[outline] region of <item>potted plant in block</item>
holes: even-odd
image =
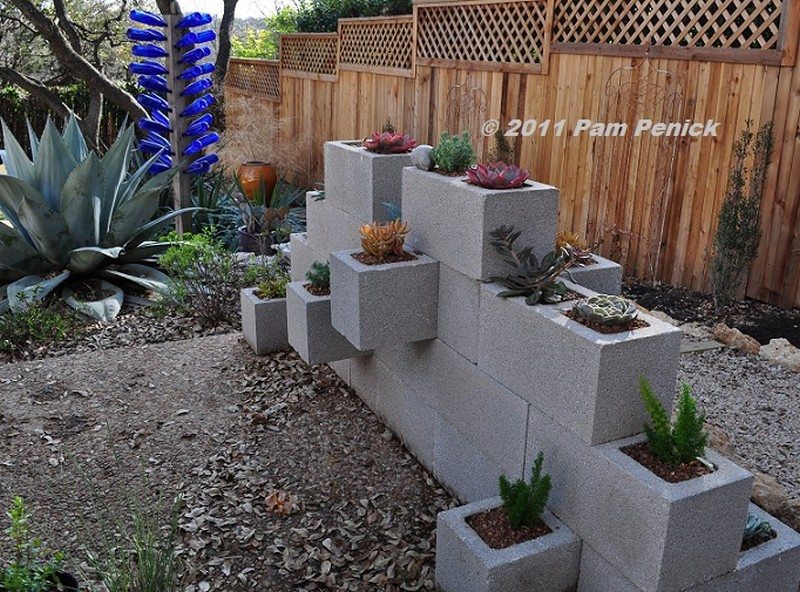
[[[308,364],[326,363],[355,357],[364,354],[353,347],[331,324],[330,268],[328,263],[314,261],[306,275],[306,281],[290,282],[287,288],[287,322],[289,343]]]
[[[363,225],[360,230],[362,249],[338,251],[331,254],[331,291],[332,295],[331,316],[333,326],[359,350],[365,351],[392,344],[411,342],[435,338],[437,333],[438,262],[423,254],[413,253],[404,246],[409,227],[399,219],[389,222]]]
[[[415,247],[457,271],[473,279],[487,280],[503,271],[503,261],[487,241],[493,229],[512,224],[524,229],[522,238],[532,244],[533,253],[541,259],[552,250],[552,239],[557,229],[558,192],[555,188],[528,180],[528,171],[500,162],[474,166],[475,156],[468,133],[453,137],[445,133],[430,154],[437,167],[430,171],[409,167],[403,170],[403,217],[417,230]]]
[[[253,279],[257,280],[257,285],[243,289],[241,293],[241,308],[242,328],[245,340],[257,355],[261,355],[285,349],[289,346],[287,331],[286,302],[286,289],[289,282],[289,265],[287,259],[280,253],[269,259],[263,267],[255,266],[250,269],[258,270]]]
[[[594,251],[598,245],[589,245],[586,240],[576,233],[567,231],[560,231],[556,238],[556,247],[557,251],[569,245],[576,255],[576,263],[565,274],[566,278],[573,282],[600,293],[617,295],[621,293],[622,279],[622,266],[615,262],[597,255]]]
[[[575,589],[579,573],[581,542],[570,530],[545,508],[551,486],[550,477],[542,472],[543,457],[541,453],[536,457],[529,483],[521,479],[512,483],[503,475],[499,481],[500,497],[470,504],[439,514],[437,522],[436,586],[443,592],[506,592],[512,590],[534,590],[538,592],[568,592]]]
[[[239,244],[239,251],[254,253],[261,255],[273,255],[276,251],[276,246],[287,242],[292,232],[302,230],[304,211],[298,204],[305,198],[305,189],[294,187],[283,181],[279,181],[269,193],[266,184],[262,183],[258,190],[251,192],[252,197],[247,196],[244,189],[239,184],[239,192],[235,192],[233,196],[236,207],[239,211],[242,223],[238,228]]]
[[[402,169],[412,163],[410,153],[417,143],[410,135],[395,131],[394,127],[387,123],[381,132],[375,131],[362,141],[338,141],[325,143],[325,186],[326,200],[332,205],[361,220],[373,220],[386,221],[384,202],[399,207],[401,202],[401,183]]]

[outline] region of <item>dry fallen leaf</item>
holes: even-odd
[[[291,495],[287,492],[283,490],[272,490],[267,496],[265,501],[268,510],[274,514],[287,515],[292,514],[293,504],[293,500]]]

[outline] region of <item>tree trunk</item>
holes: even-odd
[[[218,41],[218,51],[216,61],[215,75],[214,76],[217,87],[221,89],[227,71],[231,50],[231,28],[234,20],[235,10],[239,0],[224,0],[223,4],[224,8],[220,23]]]

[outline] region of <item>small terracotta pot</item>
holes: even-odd
[[[238,227],[239,241],[239,252],[248,253],[254,253],[260,255],[274,255],[275,251],[272,245],[271,239],[262,240],[261,238],[247,231],[246,226]]]
[[[254,200],[256,195],[263,183],[265,189],[264,198],[265,203],[269,203],[274,189],[277,182],[277,175],[274,167],[269,162],[256,161],[244,162],[238,169],[237,174],[239,182],[246,197],[250,200]]]

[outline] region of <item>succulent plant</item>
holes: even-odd
[[[743,544],[755,545],[770,539],[774,537],[774,532],[769,522],[761,519],[757,516],[753,514],[748,514],[745,527],[743,534]]]
[[[145,175],[159,154],[133,170],[129,170],[133,153],[134,130],[127,126],[103,157],[90,152],[73,115],[61,134],[49,119],[41,138],[30,132],[33,159],[28,156],[3,121],[2,130],[6,152],[5,164],[9,175],[0,175],[0,210],[7,222],[0,222],[0,312],[9,309],[13,312],[23,310],[31,300],[41,300],[69,280],[108,280],[136,284],[148,290],[164,291],[168,277],[150,265],[169,247],[169,243],[151,241],[174,217],[188,210],[174,211],[155,218],[162,193],[170,184],[173,172],[165,171],[145,181]],[[99,319],[112,321],[119,308],[115,296],[95,303],[78,302],[78,310]],[[67,301],[75,306],[73,298]]]
[[[365,139],[363,143],[364,147],[369,151],[384,154],[398,154],[410,152],[416,145],[416,141],[408,135],[401,133],[384,131],[382,132],[373,132],[370,137]]]
[[[521,187],[530,176],[529,171],[520,168],[514,165],[508,165],[501,161],[485,165],[479,164],[466,170],[467,177],[470,183],[489,189],[512,189]]]
[[[438,143],[430,153],[430,157],[441,172],[448,173],[458,173],[462,172],[475,163],[476,155],[468,132],[464,132],[460,135],[451,136],[448,132],[443,132]]]
[[[522,231],[515,231],[513,226],[502,226],[490,233],[490,243],[502,257],[507,264],[514,268],[515,272],[506,276],[494,276],[491,280],[502,284],[508,289],[497,294],[501,298],[524,296],[527,304],[534,305],[540,302],[551,303],[560,301],[567,289],[563,282],[558,281],[558,276],[574,264],[574,257],[570,249],[566,248],[548,253],[540,262],[532,252],[532,247],[526,247],[518,251],[514,246]]]
[[[568,247],[572,249],[575,255],[577,265],[589,265],[592,261],[592,249],[582,237],[577,233],[566,231],[562,231],[557,234],[555,244],[556,250]]]
[[[320,294],[329,292],[330,288],[330,268],[327,262],[314,261],[305,276],[309,283],[309,286],[313,289],[315,293]]]
[[[408,225],[400,220],[395,220],[385,223],[375,222],[361,226],[360,231],[363,251],[379,260],[383,260],[392,255],[402,256],[403,252],[405,238],[409,231]]]
[[[587,321],[607,326],[615,326],[627,324],[635,319],[638,315],[638,311],[634,303],[620,296],[603,294],[599,294],[576,302],[573,306],[573,312]]]

